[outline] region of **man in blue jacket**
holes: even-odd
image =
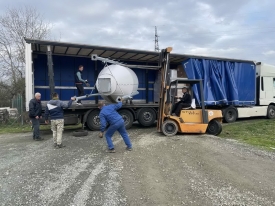
[[[57,93],[54,93],[52,96],[52,100],[49,101],[46,106],[45,113],[45,123],[47,124],[49,123],[48,118],[50,115],[51,119],[51,130],[53,131],[53,135],[54,147],[59,148],[65,147],[66,146],[62,144],[62,136],[64,125],[64,121],[63,108],[65,109],[69,108],[72,104],[72,100],[73,101],[77,98],[73,97],[71,99],[68,103],[65,103],[59,100],[59,97]]]
[[[108,122],[109,126],[105,135],[108,146],[108,151],[112,153],[116,152],[115,151],[113,143],[111,139],[116,130],[117,131],[118,131],[122,137],[126,146],[126,150],[131,151],[132,149],[132,145],[125,127],[124,121],[122,117],[122,116],[116,111],[122,107],[122,102],[124,100],[120,100],[122,101],[114,104],[107,105],[105,106],[104,102],[99,102],[98,107],[101,110],[99,115],[100,119],[100,124],[101,122],[100,128],[101,134],[100,132],[100,137],[102,137]]]

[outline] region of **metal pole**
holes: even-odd
[[[205,113],[205,109],[204,94],[202,81],[199,82],[200,87],[201,101],[202,112],[203,118],[203,122],[204,124],[208,123],[208,117],[206,111]]]
[[[21,123],[23,126],[23,99],[21,94],[20,93],[21,105],[21,109],[20,107],[21,112],[20,116],[21,114]]]
[[[95,61],[98,60],[102,61],[104,63],[108,62],[109,63],[115,64],[123,66],[130,68],[135,68],[148,69],[157,70],[161,67],[157,66],[153,66],[141,65],[130,65],[121,63],[117,61],[111,60],[110,59],[97,56],[97,54],[92,54],[91,56],[91,60]]]
[[[54,92],[55,88],[54,79],[54,74],[53,67],[52,54],[50,45],[48,45],[47,48],[47,53],[48,69],[49,82],[50,92],[50,97]]]

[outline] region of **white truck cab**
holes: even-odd
[[[275,103],[275,66],[267,64],[263,64],[259,62],[259,63],[256,64],[256,73],[258,79],[259,77],[259,105],[269,105],[273,103]]]

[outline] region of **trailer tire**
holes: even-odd
[[[225,122],[230,123],[235,122],[238,116],[238,112],[236,108],[231,106],[223,110],[223,117]]]
[[[275,106],[273,105],[269,105],[267,111],[267,118],[270,119],[274,119],[275,117]]]
[[[86,130],[77,130],[73,132],[73,136],[77,137],[86,136],[88,135],[88,131]]]
[[[145,127],[150,126],[154,124],[156,119],[156,115],[155,111],[151,108],[142,108],[138,113],[138,121],[140,125],[145,126]]]
[[[134,119],[132,114],[129,110],[123,109],[119,111],[118,112],[122,117],[124,121],[125,125],[126,130],[127,129],[130,129],[131,128],[133,123],[133,119]]]
[[[100,130],[100,122],[99,115],[100,111],[98,110],[94,110],[90,112],[88,116],[86,121],[87,125],[90,130],[94,130],[96,131]]]
[[[208,123],[207,131],[206,131],[207,133],[215,136],[219,135],[222,131],[222,126],[220,122],[214,119],[212,120]]]
[[[167,120],[165,121],[164,121],[161,128],[164,135],[169,136],[173,136],[177,134],[178,130],[178,126],[176,122],[171,120]]]

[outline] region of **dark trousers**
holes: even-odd
[[[33,118],[31,118],[33,130],[33,139],[39,139],[40,137],[40,131],[39,126],[40,128],[40,123],[39,119]]]
[[[78,92],[78,96],[84,96],[84,89],[83,84],[76,84],[76,85]],[[77,103],[81,103],[81,100],[78,100]]]
[[[113,149],[114,147],[112,140],[112,137],[115,132],[118,131],[123,139],[125,144],[128,148],[132,148],[132,145],[129,137],[125,127],[124,120],[122,119],[114,124],[109,126],[108,130],[107,130],[105,135],[108,146],[109,149]]]
[[[191,106],[191,103],[186,103],[179,101],[181,102],[177,102],[174,106],[173,111],[172,109],[172,113],[174,113],[178,116],[180,116],[180,113],[182,108],[186,108]]]

